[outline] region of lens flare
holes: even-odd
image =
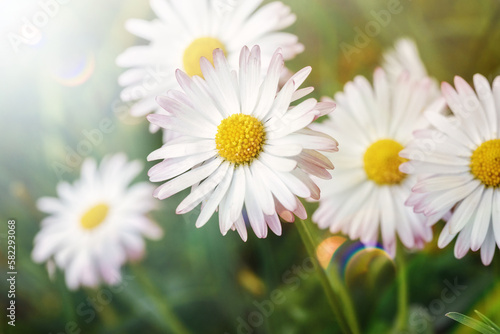
[[[343,262],[343,273],[345,281],[348,285],[361,280],[367,284],[372,285],[370,282],[374,282],[378,280],[381,275],[385,277],[393,276],[395,272],[395,265],[394,261],[391,257],[380,245],[372,246],[366,246],[358,242],[347,254]]]
[[[322,241],[318,246],[316,250],[316,255],[319,262],[322,267],[326,269],[331,261],[334,255],[337,251],[347,240],[345,237],[339,236],[332,236]]]
[[[80,85],[87,81],[91,77],[94,72],[95,68],[95,56],[90,52],[89,54],[77,56],[73,58],[65,60],[60,64],[53,70],[53,75],[56,81],[65,86],[72,87]]]

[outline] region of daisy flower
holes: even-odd
[[[391,82],[396,82],[401,73],[405,71],[409,73],[411,79],[416,80],[421,80],[429,77],[425,66],[420,57],[416,43],[411,38],[400,38],[394,43],[394,48],[387,51],[383,54],[384,64],[383,62],[383,67],[387,74]],[[439,86],[436,80],[432,78],[431,85],[431,95],[434,99],[440,96]]]
[[[130,183],[142,169],[141,163],[137,161],[128,162],[124,154],[117,154],[103,159],[98,169],[95,160],[87,158],[82,165],[81,179],[71,184],[64,182],[57,185],[58,198],[46,197],[39,199],[37,205],[40,210],[49,214],[41,223],[42,227],[34,239],[33,260],[38,263],[55,261],[56,265],[64,270],[66,283],[71,290],[82,286],[95,287],[102,281],[112,285],[121,281],[120,268],[128,259],[137,260],[143,255],[145,248],[143,236],[156,240],[162,236],[162,230],[145,215],[155,207],[155,200],[151,197],[152,187],[148,182],[137,183],[129,188]]]
[[[202,227],[218,208],[220,231],[224,236],[229,229],[236,229],[244,241],[248,238],[243,215],[244,211],[255,234],[260,238],[267,237],[268,227],[277,235],[281,235],[281,226],[278,214],[285,220],[293,221],[293,213],[301,218],[306,218],[306,211],[296,196],[319,199],[319,190],[309,175],[329,177],[327,170],[333,168],[332,163],[316,150],[333,152],[337,150],[337,142],[327,135],[306,128],[314,119],[333,110],[335,106],[332,102],[319,103],[314,99],[308,99],[295,106],[289,106],[292,102],[310,93],[312,88],[298,89],[310,73],[311,67],[302,69],[286,82],[278,93],[278,81],[284,65],[283,55],[279,50],[273,55],[266,76],[262,80],[260,47],[256,46],[250,51],[246,46],[241,50],[239,72],[233,71],[221,48],[213,52],[214,65],[206,58],[201,58],[201,69],[205,80],[198,76],[191,77],[178,69],[176,75],[183,92],[172,90],[165,96],[159,96],[157,102],[167,111],[167,115],[152,114],[147,117],[150,122],[162,128],[178,132],[180,137],[169,142],[148,156],[148,160],[165,159],[149,170],[150,180],[154,182],[169,180],[155,190],[154,196],[162,200],[189,187],[194,186],[190,194],[177,206],[176,213],[181,214],[187,213],[203,202],[202,209],[196,220],[196,227]]]
[[[402,165],[401,169],[420,178],[407,202],[417,211],[431,217],[432,222],[443,217],[452,208],[452,213],[439,237],[438,246],[442,248],[446,246],[458,235],[455,245],[455,256],[462,259],[470,248],[473,252],[481,249],[481,258],[484,265],[489,265],[494,255],[495,249],[500,242],[500,140],[498,132],[500,125],[500,76],[496,77],[491,88],[487,79],[477,73],[473,78],[475,90],[463,79],[457,76],[454,81],[455,89],[449,84],[444,82],[441,87],[444,98],[438,101],[426,113],[426,117],[432,125],[432,129],[416,132],[412,143],[401,155],[412,160]],[[447,115],[446,105],[451,109],[452,115]]]
[[[313,215],[313,220],[322,228],[328,228],[334,233],[341,232],[366,244],[376,244],[381,233],[383,247],[394,257],[396,250],[396,233],[407,248],[420,248],[433,237],[431,229],[424,224],[425,215],[415,214],[411,208],[405,206],[405,201],[416,181],[415,177],[407,175],[399,171],[399,165],[405,161],[398,153],[409,143],[413,130],[425,126],[426,122],[421,111],[429,101],[430,79],[416,81],[412,80],[407,72],[403,72],[399,77],[396,85],[391,85],[384,71],[379,68],[374,73],[373,88],[365,77],[359,76],[345,85],[344,91],[336,94],[334,99],[337,104],[337,110],[324,122],[313,128],[333,135],[340,141],[339,152],[328,157],[334,162],[335,169],[332,173],[332,182],[322,181],[318,184],[322,192],[319,207]]]
[[[158,19],[149,21],[135,19],[127,21],[126,28],[132,33],[149,41],[149,45],[135,46],[128,49],[117,58],[117,64],[122,67],[131,67],[119,77],[119,84],[125,87],[121,94],[122,100],[132,103],[130,114],[139,117],[153,112],[164,113],[166,112],[155,103],[155,97],[173,88],[178,88],[175,76],[175,69],[181,69],[190,76],[201,75],[200,58],[205,57],[212,63],[212,50],[220,48],[225,54],[232,69],[238,68],[239,52],[244,45],[261,45],[263,71],[277,48],[281,46],[283,56],[287,61],[305,49],[294,34],[279,31],[295,23],[296,18],[289,7],[280,2],[272,2],[259,8],[262,0],[229,1],[205,0],[151,0],[150,4]],[[159,128],[152,125],[151,130],[155,131]],[[165,139],[169,139],[168,133],[164,133]]]

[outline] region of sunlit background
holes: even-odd
[[[74,181],[78,176],[81,160],[88,155],[100,159],[108,153],[124,152],[132,159],[142,160],[146,164],[139,180],[147,180],[147,155],[161,144],[161,135],[149,133],[147,120],[129,117],[127,103],[120,101],[117,77],[124,71],[115,64],[116,56],[131,45],[146,43],[124,30],[124,22],[129,18],[153,19],[148,1],[119,0],[97,1],[28,1],[0,0],[0,128],[1,240],[0,267],[3,275],[7,272],[6,245],[7,219],[17,220],[17,255],[16,327],[7,326],[5,315],[1,321],[3,333],[80,333],[154,333],[168,332],[161,301],[167,299],[177,315],[192,333],[338,333],[339,329],[294,224],[285,224],[283,236],[259,240],[251,232],[245,244],[234,232],[222,237],[214,219],[201,229],[196,229],[191,215],[177,216],[174,211],[185,192],[163,202],[152,215],[164,230],[163,240],[147,242],[147,253],[142,261],[123,267],[124,281],[120,286],[69,291],[59,270],[50,278],[44,265],[35,264],[30,257],[34,237],[44,216],[34,204],[42,196],[55,196],[57,181]],[[299,18],[290,29],[305,46],[305,51],[287,64],[294,71],[308,65],[314,68],[306,83],[316,87],[313,97],[331,96],[356,75],[361,74],[371,78],[374,68],[381,64],[381,54],[399,37],[408,36],[415,40],[430,75],[441,81],[451,81],[454,75],[460,75],[470,82],[474,73],[481,73],[491,81],[500,73],[500,3],[496,0],[400,1],[401,13],[393,15],[385,26],[361,48],[347,57],[340,47],[342,42],[356,47],[357,32],[376,17],[372,13],[385,9],[393,0],[283,0]],[[433,240],[422,252],[409,254],[406,266],[410,299],[409,333],[468,333],[473,331],[444,317],[445,312],[455,311],[471,315],[476,308],[499,324],[500,320],[500,257],[496,256],[489,267],[482,266],[478,253],[470,253],[462,260],[454,259],[452,246],[440,251]],[[397,309],[396,284],[397,264],[377,245],[367,248],[356,242],[313,228],[319,262],[328,271],[337,269],[353,298],[362,333],[390,333]],[[111,122],[101,139],[84,148],[85,132],[100,128],[103,122]],[[3,309],[7,305],[6,286],[2,282],[0,294]],[[269,305],[277,291],[281,298]],[[437,237],[441,225],[434,230]]]

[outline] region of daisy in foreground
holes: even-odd
[[[494,255],[495,249],[500,243],[500,143],[499,131],[500,123],[500,77],[496,77],[491,88],[487,79],[477,73],[473,79],[476,93],[464,79],[455,76],[455,89],[447,83],[442,83],[442,91],[444,98],[426,112],[427,119],[434,126],[431,130],[415,132],[415,139],[401,155],[412,160],[401,166],[401,170],[421,176],[407,203],[417,211],[431,217],[433,222],[442,217],[452,208],[452,214],[440,235],[438,246],[442,248],[447,245],[458,235],[455,247],[455,256],[460,259],[471,249],[475,251],[481,249],[481,258],[484,265],[489,265]],[[446,117],[446,104],[454,114]]]
[[[263,0],[228,1],[214,0],[151,0],[150,4],[158,19],[150,22],[136,19],[127,21],[126,28],[134,34],[150,41],[149,45],[131,47],[117,58],[117,64],[122,67],[131,67],[119,77],[119,84],[126,87],[121,94],[122,100],[135,103],[131,108],[132,116],[140,117],[152,112],[165,113],[155,102],[155,97],[171,89],[178,88],[175,77],[175,69],[180,68],[190,76],[201,75],[200,58],[205,57],[212,62],[213,49],[220,48],[225,54],[232,69],[238,68],[239,52],[244,45],[260,45],[262,50],[262,63],[264,72],[276,48],[281,47],[284,59],[291,59],[298,53],[302,52],[304,48],[295,35],[279,31],[292,25],[296,19],[289,7],[280,2],[273,2],[257,9]],[[152,125],[151,130],[155,131],[159,128]],[[169,140],[168,131],[165,138]]]
[[[373,245],[377,243],[380,231],[384,248],[393,257],[396,251],[396,233],[407,248],[420,248],[433,237],[431,229],[425,225],[425,216],[416,213],[404,204],[416,179],[399,171],[399,165],[405,160],[398,155],[410,140],[412,131],[426,125],[422,110],[429,101],[430,83],[429,78],[418,81],[411,80],[407,72],[403,72],[399,77],[396,85],[391,86],[384,71],[379,68],[374,72],[374,83],[372,87],[366,78],[359,76],[345,85],[344,92],[337,93],[334,100],[337,104],[337,109],[325,122],[315,125],[314,129],[326,132],[335,136],[340,141],[339,152],[330,157],[336,167],[332,174],[332,182],[318,182],[323,195],[319,207],[313,215],[313,220],[322,228],[328,228],[334,233],[341,232],[366,244]]]
[[[125,154],[117,154],[113,156],[104,158],[99,168],[94,160],[89,158],[84,161],[81,172],[81,179],[72,185],[65,182],[59,183],[57,189],[59,198],[46,197],[39,199],[37,205],[40,210],[51,215],[42,221],[42,227],[34,240],[33,260],[38,263],[55,261],[56,265],[65,271],[66,284],[71,290],[82,286],[95,287],[102,281],[112,285],[121,281],[120,268],[128,259],[137,260],[143,255],[145,248],[143,236],[156,240],[162,236],[162,230],[145,215],[154,208],[155,202],[151,196],[152,186],[147,182],[138,183],[128,188],[129,183],[137,176],[142,169],[141,163],[137,161],[127,162]]]
[[[213,52],[214,67],[207,58],[201,58],[201,70],[205,79],[197,76],[192,78],[178,69],[176,75],[183,92],[172,90],[165,96],[159,96],[157,100],[169,115],[152,114],[147,117],[150,122],[162,128],[178,132],[182,136],[169,142],[148,156],[148,160],[165,159],[149,170],[150,180],[154,182],[169,180],[155,190],[154,196],[162,200],[193,185],[191,192],[179,205],[175,211],[179,214],[187,213],[203,202],[201,211],[196,221],[197,228],[203,226],[218,208],[220,230],[224,236],[229,229],[236,229],[244,241],[248,238],[243,213],[245,209],[251,226],[259,238],[267,237],[268,227],[277,235],[281,235],[281,226],[278,214],[287,221],[293,221],[293,213],[304,220],[306,211],[296,196],[319,199],[319,188],[308,175],[329,178],[327,170],[333,168],[332,163],[316,150],[332,152],[337,151],[337,142],[329,136],[306,128],[317,117],[333,111],[335,104],[330,102],[319,103],[314,99],[306,100],[296,106],[289,106],[292,102],[310,93],[312,88],[298,89],[310,73],[311,67],[304,68],[287,81],[281,90],[277,92],[280,74],[284,66],[283,54],[279,50],[273,55],[265,78],[261,79],[261,59],[259,46],[255,46],[251,52],[246,46],[241,51],[239,72],[232,71],[223,51],[219,48]]]

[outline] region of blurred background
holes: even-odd
[[[192,215],[175,216],[175,209],[185,192],[160,203],[160,209],[151,214],[165,231],[162,241],[147,241],[147,254],[141,262],[124,265],[122,285],[69,291],[59,270],[51,281],[44,266],[33,263],[30,257],[34,237],[44,216],[34,205],[39,196],[56,196],[56,184],[61,180],[72,181],[79,177],[79,162],[69,167],[64,161],[85,137],[83,132],[99,128],[102,121],[110,120],[112,124],[102,141],[92,145],[87,154],[99,160],[106,154],[124,151],[130,158],[144,160],[145,168],[139,179],[147,180],[146,170],[153,165],[145,161],[147,155],[161,144],[161,134],[149,134],[147,120],[128,117],[128,105],[120,100],[117,78],[124,70],[115,65],[115,58],[128,46],[146,43],[124,30],[124,22],[129,18],[153,19],[147,0],[60,1],[58,9],[34,32],[29,44],[12,39],[12,33],[18,34],[43,8],[44,1],[18,0],[0,0],[0,181],[1,189],[0,266],[2,281],[0,295],[1,309],[7,308],[6,259],[7,219],[16,219],[17,271],[16,328],[9,326],[2,311],[1,333],[169,333],[161,300],[168,300],[177,315],[192,333],[340,333],[339,329],[295,226],[285,223],[282,237],[271,236],[260,241],[251,233],[244,244],[235,232],[222,237],[215,218],[201,229],[195,229]],[[407,36],[415,40],[430,75],[441,81],[452,81],[455,74],[471,82],[473,73],[481,73],[491,81],[500,73],[500,2],[496,0],[443,0],[439,1],[383,0],[283,0],[299,18],[289,31],[297,35],[307,50],[287,65],[294,71],[311,64],[313,71],[305,85],[316,87],[313,97],[331,96],[356,75],[371,77],[375,67],[381,64],[381,55],[397,38]],[[406,252],[407,262],[409,312],[407,333],[470,333],[474,332],[444,317],[445,312],[455,311],[470,315],[476,309],[500,324],[500,255],[495,257],[491,266],[484,268],[477,253],[470,253],[462,260],[455,260],[452,247],[439,251],[434,240],[421,253]],[[381,248],[364,249],[360,244],[313,228],[320,263],[328,270],[338,270],[353,299],[362,333],[391,333],[397,307],[396,273],[398,266]],[[340,44],[356,47],[357,31],[365,31],[366,24],[376,19],[374,14],[395,4],[401,8],[359,51],[347,54]],[[435,226],[436,237],[442,226]],[[61,173],[60,164],[68,167]]]

